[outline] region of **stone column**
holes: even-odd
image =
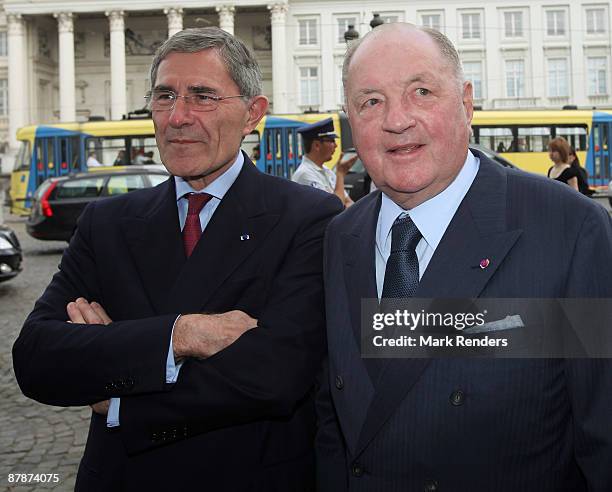
[[[288,90],[287,83],[286,24],[286,14],[289,6],[284,2],[276,2],[268,5],[271,15],[272,44],[272,48],[273,108],[274,113],[286,113],[288,109],[287,100],[287,94]]]
[[[124,20],[125,16],[123,11],[108,11],[105,15],[109,18],[110,32],[110,47],[111,69],[111,120],[120,120],[123,115],[127,113],[126,90],[126,71],[125,48]]]
[[[14,150],[18,148],[18,142],[16,138],[16,133],[17,129],[25,125],[27,118],[26,96],[28,92],[25,76],[25,64],[26,60],[25,41],[25,24],[21,14],[17,14],[7,13],[8,29],[7,39],[8,43],[8,78],[9,112],[9,147]]]
[[[216,7],[216,10],[219,14],[219,27],[225,31],[233,35],[234,33],[234,14],[235,10],[234,6],[230,5],[222,5]]]
[[[75,80],[74,34],[73,14],[69,12],[61,12],[53,15],[58,21],[59,45],[59,53],[60,117],[60,122],[69,122],[76,121]]]
[[[167,17],[168,29],[168,37],[171,37],[175,34],[183,29],[183,8],[170,7],[163,10]]]

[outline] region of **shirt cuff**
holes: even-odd
[[[107,427],[111,428],[112,427],[117,427],[120,425],[119,418],[120,398],[111,398],[110,401],[107,417]]]
[[[180,317],[180,314],[175,320],[172,329],[167,358],[166,369],[166,383],[172,384],[176,382],[181,366],[182,368],[183,360],[177,363],[175,360],[173,350],[173,338],[174,328],[177,322]]]

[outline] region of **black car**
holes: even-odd
[[[20,244],[14,232],[9,228],[4,226],[0,226],[0,282],[8,280],[16,276],[22,269],[22,252]]]
[[[368,175],[361,160],[359,158],[345,177],[345,189],[349,194],[350,198],[355,202],[370,192],[371,180]],[[478,151],[494,161],[505,167],[515,167],[512,163],[497,153],[485,147],[475,144],[470,144],[470,148]],[[344,154],[350,156],[350,154],[355,152],[355,149],[347,149]]]
[[[88,203],[107,197],[157,185],[168,179],[168,174],[162,166],[131,166],[124,169],[113,169],[73,174],[61,177],[51,178],[42,183],[34,194],[31,212],[26,225],[27,232],[34,238],[44,240],[62,240],[69,241],[75,228],[78,217]]]

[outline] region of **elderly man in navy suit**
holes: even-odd
[[[459,57],[451,42],[439,32],[406,24],[389,24],[377,28],[349,48],[343,68],[347,112],[357,150],[378,189],[330,222],[326,238],[325,270],[329,358],[328,373],[317,399],[320,423],[317,439],[318,480],[321,491],[445,491],[460,492],[573,491],[612,491],[612,364],[610,359],[484,359],[450,358],[362,359],[360,303],[363,298],[612,298],[612,225],[606,210],[572,190],[538,176],[498,166],[482,154],[468,150],[472,112],[472,85],[463,79]]]
[[[158,49],[151,70],[151,91],[147,94],[161,157],[172,178],[157,187],[93,203],[84,212],[58,271],[30,314],[13,349],[15,373],[24,394],[41,402],[60,406],[91,405],[93,410],[88,440],[78,473],[76,489],[89,492],[129,490],[306,491],[314,489],[314,412],[312,389],[324,352],[322,269],[322,239],[328,220],[342,209],[338,199],[324,192],[260,173],[240,149],[243,137],[253,131],[269,105],[261,91],[261,75],[256,62],[244,44],[219,28],[181,30]]]

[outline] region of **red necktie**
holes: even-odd
[[[190,193],[186,195],[189,205],[185,224],[182,233],[186,257],[190,257],[202,233],[199,215],[203,207],[212,197],[211,195],[204,193]]]

